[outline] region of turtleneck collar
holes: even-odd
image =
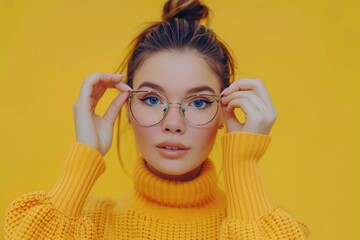
[[[192,180],[184,182],[164,179],[157,176],[150,172],[145,165],[145,160],[140,159],[134,171],[134,182],[135,190],[142,196],[149,200],[165,206],[178,207],[193,207],[205,204],[211,199],[212,194],[215,190],[217,181],[215,168],[212,162],[209,160],[204,161],[199,176]]]

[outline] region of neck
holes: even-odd
[[[214,164],[209,160],[205,160],[202,165],[199,175],[190,181],[182,181],[170,180],[159,177],[151,172],[149,170],[144,159],[141,158],[134,170],[134,186],[137,193],[145,199],[164,206],[179,207],[193,207],[206,204],[214,200],[213,195],[216,190],[217,192],[217,178]]]
[[[159,177],[164,179],[177,181],[181,181],[185,182],[186,181],[190,181],[196,178],[200,174],[202,167],[203,164],[200,164],[199,166],[192,170],[184,174],[178,175],[171,175],[163,173],[159,171],[153,167],[145,161],[145,164],[148,170],[155,175]]]

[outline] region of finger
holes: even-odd
[[[262,116],[262,113],[256,109],[256,107],[246,98],[239,98],[230,102],[226,108],[225,112],[229,113],[224,115],[230,117],[226,118],[225,116],[225,121],[229,130],[229,131],[233,131],[238,128],[240,122],[240,131],[242,131],[246,128],[250,128],[254,127],[254,123],[257,123],[259,118],[260,120]],[[234,109],[238,107],[242,108],[241,109],[245,114],[245,121],[246,122],[242,123],[238,120],[234,110]]]
[[[241,131],[242,126],[243,128],[244,123],[240,122],[237,117],[234,111],[227,112],[224,106],[222,107],[223,111],[225,123],[227,127],[228,131],[232,131],[236,128],[241,128],[236,130]]]
[[[89,77],[85,79],[82,85],[80,93],[79,100],[85,102],[89,100],[89,98],[92,96],[94,89],[95,91],[94,87],[97,83],[102,82],[108,83],[111,82],[117,83],[121,81],[122,75],[118,74],[97,73],[96,73],[89,76]],[[100,88],[104,88],[102,87],[100,86]]]
[[[114,86],[121,91],[125,92],[128,91],[132,91],[132,88],[125,83],[121,82],[119,83],[118,83]]]
[[[95,91],[96,91],[96,96],[95,93],[92,95],[91,107],[91,111],[94,112],[97,104],[100,99],[104,94],[107,89],[108,88],[115,88],[123,92],[130,92],[132,89],[126,84],[121,82],[114,85],[114,83],[107,83],[108,87],[105,87],[103,86],[106,84],[101,84],[100,83],[101,87],[96,85],[95,87],[97,87]]]
[[[100,92],[104,91],[104,89],[109,88],[114,88],[114,84],[117,84],[115,83],[109,83],[99,82],[94,85],[93,84],[93,89],[91,97],[99,95],[99,91]]]
[[[254,115],[252,116],[259,114],[259,111],[249,99],[245,98],[238,98],[229,102],[227,106],[226,107],[226,112],[233,112],[235,108],[241,108],[246,115]]]
[[[91,101],[91,108],[93,112],[95,111],[95,107],[96,107],[99,101],[104,94],[106,90],[105,88],[101,88],[98,92],[97,95],[93,96],[92,97],[90,103]]]
[[[121,92],[112,102],[103,117],[103,118],[108,121],[111,125],[114,125],[114,123],[119,112],[124,103],[127,99],[129,95],[129,92]]]
[[[112,83],[103,83],[101,84],[99,83],[93,87],[95,88],[93,91],[92,97],[96,99],[97,102],[102,96],[108,87],[109,88],[115,88],[123,92],[132,91],[132,88],[130,87],[126,84],[121,82],[120,83],[116,83],[110,82]]]
[[[250,90],[246,90],[248,91],[237,91],[230,94],[226,96],[221,99],[221,102],[226,105],[231,101],[232,101],[238,98],[247,98],[257,109],[258,110],[262,111],[266,109],[266,105],[260,97],[252,91]]]
[[[233,92],[237,91],[248,90],[252,90],[258,95],[262,98],[263,101],[266,105],[271,104],[272,106],[272,102],[269,94],[262,80],[260,79],[251,79],[245,78],[247,79],[241,79],[234,82],[226,89],[221,93],[224,95],[228,95]]]

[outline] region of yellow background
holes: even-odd
[[[274,201],[289,210],[292,214],[305,222],[311,229],[311,239],[360,239],[359,200],[359,147],[360,38],[359,1],[327,1],[209,0],[204,2],[213,10],[211,26],[231,47],[237,57],[239,69],[236,77],[259,77],[264,80],[280,115],[272,131],[272,143],[260,163],[260,169],[267,187]],[[75,139],[72,106],[78,95],[82,80],[93,72],[113,72],[124,57],[127,44],[142,28],[144,22],[159,20],[164,0],[135,1],[107,0],[102,1],[46,0],[29,1],[0,0],[0,145],[1,151],[0,170],[0,218],[4,218],[4,212],[10,201],[25,193],[36,190],[49,190],[57,179],[63,162]],[[116,196],[130,185],[131,181],[122,171],[117,160],[115,143],[106,157],[107,170],[94,187],[92,194]],[[100,114],[110,102],[115,93],[110,91],[105,96],[99,107]]]

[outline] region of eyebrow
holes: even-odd
[[[200,87],[195,87],[190,89],[185,93],[189,94],[193,94],[204,91],[208,91],[214,94],[215,94],[215,92],[211,87],[207,86],[198,86]],[[148,87],[161,92],[164,93],[165,93],[165,90],[160,85],[153,83],[145,81],[137,88],[140,89],[144,87]]]

